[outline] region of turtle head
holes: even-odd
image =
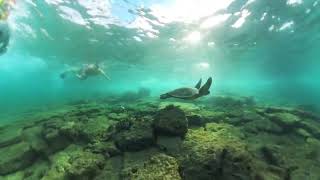
[[[167,93],[160,95],[160,99],[166,99],[170,97],[171,96]]]

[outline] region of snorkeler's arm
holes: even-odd
[[[106,79],[111,80],[111,78],[101,69],[99,69],[99,71]]]

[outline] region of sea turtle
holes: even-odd
[[[178,98],[182,99],[191,100],[210,94],[209,88],[211,87],[212,82],[212,78],[210,77],[205,84],[201,87],[201,85],[202,79],[199,80],[195,87],[189,87],[179,88],[161,95],[160,98],[161,99],[174,98]]]

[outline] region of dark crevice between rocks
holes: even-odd
[[[277,166],[280,166],[279,157],[276,157],[276,156],[269,147],[265,146],[264,146],[260,148],[260,150],[262,154],[265,161],[269,164]]]

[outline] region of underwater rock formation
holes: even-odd
[[[188,129],[188,122],[184,112],[179,108],[175,106],[171,105],[170,105],[159,111],[155,118],[154,125],[155,131],[157,135],[160,134],[177,136],[181,136],[182,137],[187,133]]]
[[[103,167],[104,161],[104,157],[99,154],[94,154],[90,152],[84,151],[80,148],[75,146],[69,146],[65,151],[58,153],[51,157],[50,156],[51,167],[45,175],[44,174],[43,180],[68,179],[80,179],[78,180],[92,179],[96,174],[99,169]]]
[[[237,130],[229,125],[211,123],[207,124],[205,129],[203,128],[196,130],[189,130],[183,143],[182,148],[182,152],[178,155],[179,157],[181,169],[183,175],[183,179],[230,179],[252,179],[254,176],[254,170],[251,161],[251,156],[246,151],[245,144],[236,136]]]
[[[36,179],[53,180],[91,179],[96,180],[112,179],[116,180],[137,179],[178,179],[191,180],[195,179],[248,180],[295,180],[308,179],[315,180],[319,179],[320,165],[320,124],[319,117],[309,112],[294,109],[257,106],[250,99],[241,101],[237,99],[219,97],[219,102],[213,106],[211,100],[197,104],[150,101],[126,103],[122,102],[107,104],[105,102],[70,105],[60,111],[40,113],[32,119],[23,121],[0,127],[0,179],[9,180],[32,180]]]
[[[8,146],[0,149],[0,175],[3,175],[17,171],[27,167],[31,165],[36,158],[36,154],[34,150],[30,147],[30,145],[24,142],[23,142]]]
[[[118,148],[123,151],[135,151],[143,149],[152,145],[155,143],[155,138],[153,132],[152,125],[150,121],[142,121],[140,122],[136,121],[138,122],[133,122],[128,129],[121,130],[117,132],[114,139],[115,139],[115,143]]]
[[[150,180],[160,180],[158,179],[167,180],[181,180],[181,178],[178,169],[180,168],[176,159],[167,155],[161,153],[151,157],[148,161],[144,162],[143,166],[138,168],[134,170],[130,169],[126,171],[129,173],[125,175],[124,179],[137,180],[147,179]]]

